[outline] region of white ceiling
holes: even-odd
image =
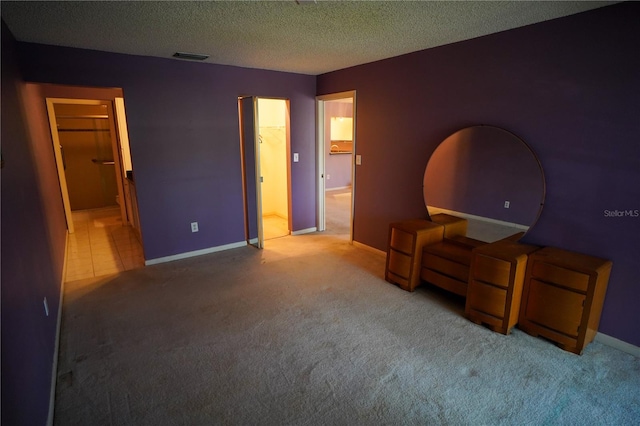
[[[169,58],[176,51],[211,55],[205,62],[284,71],[314,75],[502,31],[601,7],[616,2],[598,1],[322,1],[290,1],[192,1],[176,2],[154,1],[86,1],[78,2],[60,1],[42,2],[20,1],[1,1],[2,17],[16,38],[21,41],[67,46],[121,53]]]

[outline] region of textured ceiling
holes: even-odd
[[[483,1],[321,1],[289,1],[187,1],[183,2],[131,1],[36,2],[26,1],[1,1],[2,17],[16,38],[23,41],[167,58],[177,51],[211,55],[205,62],[293,72],[314,75],[527,25],[596,8],[613,3],[600,1],[511,1],[505,2]]]

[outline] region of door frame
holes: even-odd
[[[353,125],[352,134],[353,145],[351,167],[352,189],[351,199],[350,218],[349,224],[350,228],[349,242],[352,243],[354,234],[354,215],[355,207],[356,179],[355,167],[356,149],[356,90],[341,92],[316,96],[316,135],[317,177],[317,227],[318,231],[325,231],[326,227],[325,192],[326,188],[325,173],[325,154],[326,150],[325,137],[325,102],[338,100],[348,98],[352,98],[353,104]]]
[[[252,245],[259,249],[264,248],[261,214],[261,195],[260,174],[258,121],[257,100],[257,96],[238,96],[238,114],[239,136],[241,159],[241,167],[245,230],[245,239],[248,245]],[[257,236],[252,238],[251,231],[251,218],[250,205],[249,190],[250,180],[247,175],[251,168],[255,173],[254,181],[255,189],[255,200],[256,228]],[[246,126],[245,119],[246,114],[244,101],[250,100],[251,113],[249,117],[252,121],[253,141],[246,141],[245,126]],[[252,149],[254,158],[253,164],[248,164],[247,151]]]
[[[120,151],[121,151],[120,140],[119,136],[116,130],[115,109],[112,100],[65,98],[47,97],[45,98],[49,123],[53,144],[54,153],[67,225],[68,231],[71,234],[75,232],[72,216],[72,211],[70,205],[68,189],[64,167],[64,161],[61,149],[60,139],[57,127],[57,121],[55,111],[55,104],[96,105],[107,105],[110,125],[110,131],[111,143],[116,170],[116,181],[120,203],[120,211],[123,223],[124,224],[128,223],[127,214],[127,202],[125,194],[123,179],[124,174]]]
[[[264,234],[262,212],[262,179],[260,155],[259,114],[258,99],[267,99],[285,101],[285,112],[286,144],[285,148],[286,162],[287,210],[287,218],[289,234],[292,230],[292,208],[291,185],[291,178],[290,117],[290,99],[281,97],[253,96],[238,96],[238,110],[240,139],[241,159],[241,164],[243,188],[243,200],[245,219],[245,234],[246,240],[249,245],[254,245],[260,249],[264,249]],[[242,99],[252,98],[254,139],[253,144],[255,162],[254,166],[255,168],[257,231],[258,234],[257,239],[250,239],[249,214],[246,168],[251,166],[246,164],[245,149],[243,114]]]

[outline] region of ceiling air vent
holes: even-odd
[[[201,61],[206,59],[210,56],[208,55],[198,54],[181,52],[177,52],[173,54],[173,57],[190,60],[197,60]]]

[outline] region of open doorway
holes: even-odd
[[[131,226],[137,216],[137,205],[131,196],[135,194],[124,112],[123,98],[116,98],[115,104],[110,100],[46,98],[50,126],[61,191],[69,232],[69,241],[65,280],[69,281],[114,273],[143,266],[144,260],[139,231]],[[115,109],[121,115],[116,118]]]
[[[353,238],[354,181],[355,177],[354,163],[355,147],[355,92],[345,92],[317,97],[317,123],[318,133],[317,144],[318,166],[319,173],[318,180],[318,230],[341,235],[348,235],[351,242]]]
[[[245,209],[245,225],[247,243],[263,249],[265,240],[282,237],[291,234],[290,180],[289,159],[290,142],[289,135],[289,101],[282,99],[249,97],[239,99],[239,113]]]
[[[262,179],[262,215],[264,235],[265,240],[281,237],[290,234],[289,221],[287,157],[287,108],[286,101],[281,99],[272,99],[258,98],[258,120],[260,151],[260,167]]]
[[[74,211],[116,207],[120,205],[116,171],[109,111],[107,103],[97,104],[87,104],[55,103],[54,108],[58,134],[71,210]]]

